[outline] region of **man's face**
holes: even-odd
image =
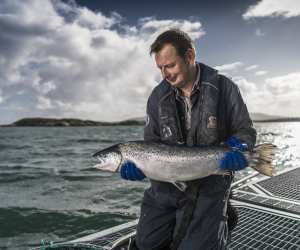
[[[187,55],[184,59],[178,55],[175,47],[170,44],[166,44],[160,51],[155,54],[155,59],[157,66],[160,70],[163,78],[167,80],[170,84],[176,87],[181,88],[185,87],[190,82],[192,78],[191,73],[191,68],[192,62],[190,56]]]

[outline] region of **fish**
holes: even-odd
[[[221,175],[229,172],[224,170],[219,167],[220,161],[224,156],[224,154],[233,149],[223,146],[200,146],[190,147],[182,145],[172,145],[159,142],[150,142],[149,141],[132,141],[116,144],[97,152],[92,156],[97,159],[98,163],[93,167],[103,171],[119,172],[122,164],[128,161],[132,162],[150,179],[172,183],[181,190],[186,188],[185,182],[206,177],[210,175]],[[276,146],[269,143],[264,143],[255,146],[251,151],[242,152],[246,160],[248,165],[260,173],[269,176],[273,176],[275,172],[273,162]]]

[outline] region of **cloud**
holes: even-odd
[[[149,54],[149,47],[158,33],[169,28],[177,27],[187,32],[193,39],[197,39],[205,34],[200,22],[184,20],[157,20],[152,17],[140,19],[136,26],[129,26],[119,14],[113,13],[109,16],[80,7],[73,2],[66,3],[58,0],[47,1],[31,0],[24,1],[10,0],[0,1],[0,101],[1,123],[10,122],[22,116],[50,116],[61,117],[68,116],[98,120],[119,120],[135,116],[144,116],[146,100],[152,89],[160,78],[159,71],[155,68],[155,64]]]
[[[253,77],[253,74],[249,75],[249,72],[256,70],[260,65],[252,65],[242,69],[248,74],[251,80],[244,76],[242,71],[240,70],[243,64],[235,63],[223,65],[217,67],[222,70],[226,70],[225,75],[231,74],[230,79],[238,85],[242,96],[250,112],[260,112],[285,116],[297,116],[296,112],[299,108],[300,104],[300,72],[295,72],[280,76],[264,78],[262,77]],[[269,72],[262,70],[255,72],[254,76],[264,76]]]
[[[259,37],[265,36],[265,33],[262,32],[261,29],[259,29],[259,28],[255,30],[255,35]]]
[[[241,76],[236,76],[232,77],[233,82],[235,82],[238,86],[242,94],[242,96],[246,98],[247,99],[257,92],[257,88],[255,84],[255,83],[248,81],[245,77]]]
[[[258,76],[262,76],[267,74],[269,72],[267,71],[262,71],[264,70],[255,72],[255,75]]]
[[[111,17],[107,17],[102,14],[101,12],[96,13],[90,10],[85,7],[81,7],[81,8],[74,9],[77,11],[77,17],[74,21],[75,24],[76,22],[79,26],[84,27],[86,27],[91,30],[96,30],[106,28],[110,28],[114,25],[119,23],[122,21],[122,17],[117,13],[113,13]]]
[[[2,95],[2,90],[0,88],[0,105],[2,101],[3,102],[4,99]]]
[[[236,76],[232,77],[232,81],[237,84],[239,88],[244,101],[246,104],[249,111],[250,112],[256,112],[261,111],[265,104],[264,101],[267,96],[263,90],[262,90],[260,85],[259,85],[255,82],[249,81],[246,77],[239,75],[241,76]]]
[[[41,110],[48,110],[52,108],[53,108],[52,104],[50,99],[43,96],[38,96],[37,99],[37,108]]]
[[[290,95],[290,94],[294,95],[295,93],[298,94],[298,98],[300,95],[300,72],[294,72],[296,73],[292,73],[282,76],[275,77],[271,78],[267,78],[265,81],[270,92],[277,97],[282,96]],[[299,98],[296,99],[299,100]]]
[[[233,62],[235,63],[226,64],[218,66],[215,66],[216,69],[221,72],[235,71],[244,65],[243,64],[242,62]]]
[[[263,110],[271,114],[276,114],[286,116],[296,116],[295,111],[299,109],[300,103],[300,98],[299,100],[300,92],[300,72],[294,72],[286,75],[274,77],[269,78],[265,79],[265,82],[263,86],[257,94],[256,99],[257,101],[255,110],[259,111],[263,106]]]
[[[140,19],[139,24],[141,27],[141,32],[152,36],[150,37],[153,39],[160,33],[170,28],[178,28],[183,30],[187,30],[191,31],[189,33],[190,37],[194,40],[199,38],[206,34],[205,33],[205,32],[202,28],[202,24],[199,22],[192,22],[185,20],[157,20],[152,17],[146,17],[148,18],[144,18]]]
[[[278,0],[263,0],[261,1],[260,1],[255,5],[250,6],[247,11],[243,14],[243,18],[247,20],[248,19],[260,17],[274,17],[281,16],[285,18],[289,18],[293,17],[300,16],[300,2],[297,0],[284,0],[286,1]]]
[[[300,72],[295,72],[284,75],[275,77],[271,77],[267,78],[262,81],[257,81],[253,82],[248,80],[242,76],[236,76],[231,79],[239,86],[243,97],[248,107],[249,111],[254,112],[260,112],[285,116],[296,116],[296,110],[298,110],[300,105]]]
[[[250,112],[260,112],[279,115],[284,116],[297,116],[296,112],[299,108],[300,104],[300,72],[295,72],[284,75],[275,77],[270,77],[265,79],[261,81],[250,81],[243,76],[235,76],[231,79],[238,85],[244,100],[245,101]]]
[[[246,71],[251,71],[258,68],[260,66],[256,65],[252,65],[250,66],[245,68]]]

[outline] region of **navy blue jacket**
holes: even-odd
[[[183,135],[183,112],[180,112],[181,107],[180,98],[177,97],[177,91],[165,80],[155,87],[148,100],[147,107],[147,122],[144,131],[144,139],[147,141],[163,141],[169,143],[185,143],[190,146],[199,145],[215,145],[227,139],[228,137],[233,136],[246,143],[251,150],[256,142],[256,132],[254,128],[247,109],[236,84],[226,77],[220,74],[214,69],[206,65],[199,63],[201,71],[201,76],[199,81],[191,94],[192,108],[191,128],[185,139]]]
[[[144,132],[144,140],[149,141],[160,141],[172,144],[185,144],[189,146],[202,146],[217,145],[225,141],[232,135],[247,144],[250,150],[254,147],[256,140],[256,132],[254,128],[247,109],[236,84],[226,77],[220,74],[214,69],[201,63],[198,63],[200,67],[200,78],[191,95],[192,109],[191,124],[191,128],[188,133],[184,133],[184,112],[181,111],[183,103],[177,95],[178,91],[165,80],[155,87],[148,100],[147,107],[147,120]],[[151,180],[153,192],[166,190],[169,194],[173,189],[173,185]]]

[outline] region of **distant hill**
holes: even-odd
[[[11,124],[7,125],[1,125],[1,127],[30,127],[34,126],[45,127],[52,127],[85,126],[119,126],[144,125],[146,120],[142,117],[134,118],[117,122],[105,122],[89,120],[84,120],[73,118],[64,118],[60,119],[54,118],[24,118],[17,121]],[[262,113],[251,113],[250,115],[253,121],[256,122],[300,122],[300,117],[284,117],[264,114]]]
[[[64,118],[60,119],[52,118],[23,118],[11,124],[7,125],[3,125],[1,126],[23,127],[30,127],[34,126],[45,127],[58,127],[79,126],[114,126],[119,125],[117,126],[124,125],[143,125],[145,120],[131,119],[118,122],[102,122],[90,120],[84,120],[72,118]]]
[[[274,119],[283,118],[280,116],[270,115],[262,113],[250,113],[250,115],[253,121],[254,120],[263,120]]]
[[[285,117],[273,115],[270,115],[262,113],[250,113],[251,119],[255,122],[296,122],[300,121],[300,117]]]

